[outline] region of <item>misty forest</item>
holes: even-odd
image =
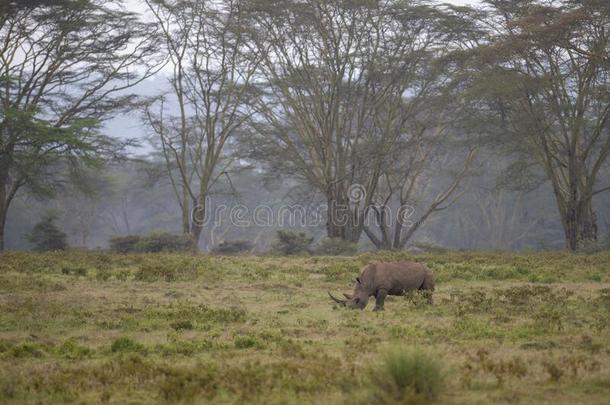
[[[0,403],[83,402],[178,403],[605,403],[610,393],[610,2],[603,0],[282,0],[0,0]],[[355,290],[342,299],[332,292]]]
[[[164,232],[189,235],[199,251],[210,251],[225,241],[248,240],[256,251],[269,251],[278,228],[304,231],[318,239],[335,238],[359,244],[361,249],[402,249],[420,244],[452,249],[483,250],[576,250],[604,243],[610,230],[608,6],[604,1],[554,3],[490,2],[473,7],[392,1],[301,2],[261,1],[222,2],[148,1],[131,8],[114,2],[10,1],[2,7],[0,75],[0,248],[25,250],[36,246],[29,237],[35,224],[52,216],[72,247],[107,248],[112,237]],[[235,221],[235,206],[243,207],[243,224]],[[308,222],[315,211],[326,218]],[[353,190],[365,195],[350,199]]]

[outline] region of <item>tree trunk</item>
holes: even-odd
[[[0,251],[3,251],[5,247],[4,238],[5,231],[6,217],[6,212],[7,210],[4,203],[4,199],[2,195],[2,190],[0,190]]]
[[[576,251],[588,244],[597,240],[597,218],[592,206],[592,199],[582,201],[573,201],[567,204],[567,208],[562,221],[566,242],[566,248],[572,251]]]
[[[366,234],[377,249],[384,250],[391,250],[392,248],[391,240],[389,230],[390,223],[392,216],[391,210],[385,205],[382,206],[370,207],[374,214],[376,223],[375,224],[380,230],[381,237],[377,237],[371,229],[366,224],[363,228]],[[364,220],[370,218],[365,215]]]
[[[5,243],[4,239],[7,214],[9,202],[8,198],[7,187],[7,175],[0,173],[0,251],[3,251],[5,247]]]
[[[327,226],[327,236],[330,238],[337,238],[346,239],[345,227],[347,226],[347,213],[345,204],[333,193],[327,197],[328,207],[326,228]]]
[[[188,189],[186,185],[182,185],[182,229],[184,234],[190,233],[190,228],[191,214],[189,204],[189,198]]]
[[[327,203],[328,205],[326,229],[328,238],[338,238],[355,243],[359,242],[363,227],[361,215],[359,206],[352,204],[343,188],[339,186],[331,189],[327,196]]]
[[[202,199],[200,203],[194,204],[194,206],[191,218],[190,230],[190,234],[193,239],[193,252],[197,252],[199,247],[199,243],[204,225],[205,219],[206,210],[207,208],[205,199]]]

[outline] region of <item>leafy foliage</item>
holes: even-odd
[[[55,223],[57,221],[58,217],[56,213],[48,213],[35,225],[28,238],[29,242],[33,244],[35,249],[39,251],[53,251],[66,249],[68,245],[66,241],[67,235],[59,229]]]
[[[155,233],[145,236],[135,235],[115,236],[110,239],[110,249],[118,253],[139,252],[149,253],[158,252],[183,252],[193,250],[194,246],[193,238],[189,235],[185,234],[173,234],[165,232]]]
[[[110,240],[110,249],[115,252],[119,253],[123,253],[132,252],[136,251],[136,244],[141,241],[141,236],[137,235],[127,235],[125,236],[113,236]]]
[[[276,234],[277,239],[273,246],[274,252],[284,255],[292,255],[307,254],[311,252],[311,246],[314,240],[314,238],[303,232],[299,232],[280,230]]]
[[[248,241],[240,240],[235,240],[233,241],[224,241],[219,244],[212,249],[212,253],[228,255],[232,254],[236,254],[250,252],[254,247],[253,243]]]
[[[120,9],[121,2],[116,0],[56,1],[31,0],[26,2],[2,2],[0,9],[0,35],[3,39],[0,62],[1,77],[0,106],[0,250],[3,246],[4,228],[9,207],[17,193],[26,185],[31,193],[51,194],[66,172],[65,167],[77,170],[83,163],[92,165],[116,157],[125,144],[100,133],[100,122],[114,112],[134,107],[136,97],[127,90],[150,75],[158,63],[147,26],[135,16]]]
[[[393,349],[384,355],[381,365],[373,371],[372,380],[376,387],[374,396],[377,402],[386,404],[399,403],[427,403],[436,398],[443,388],[444,378],[439,360],[418,349],[407,350],[403,349]]]
[[[127,337],[120,337],[113,342],[111,346],[111,352],[144,352],[145,350],[144,345],[131,339]]]
[[[167,252],[188,251],[193,250],[194,246],[193,238],[187,234],[173,234],[165,232],[153,233],[140,239],[135,245],[135,250],[141,252],[145,252],[149,253],[154,252]]]

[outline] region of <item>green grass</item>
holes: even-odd
[[[367,403],[373,402],[400,403],[606,403],[610,393],[610,253],[576,255],[560,252],[515,254],[458,252],[411,255],[393,252],[370,253],[352,257],[232,257],[177,254],[146,254],[124,255],[92,252],[36,253],[7,252],[0,254],[0,403],[153,403]],[[388,298],[384,312],[354,311],[332,305],[325,291],[348,292],[361,267],[370,260],[414,260],[427,263],[436,273],[437,283],[433,306],[418,294]]]
[[[417,403],[429,403],[438,397],[443,388],[444,376],[439,360],[420,350],[414,349],[406,350],[397,347],[383,354],[381,365],[373,370],[371,378],[374,388],[372,399],[373,403],[392,404]]]

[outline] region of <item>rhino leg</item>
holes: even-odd
[[[435,285],[433,276],[430,274],[426,274],[424,278],[424,280],[420,289],[422,293],[427,299],[428,304],[432,305],[433,303],[433,295],[434,287]]]
[[[377,291],[376,298],[376,304],[374,310],[375,311],[382,311],[384,308],[384,302],[386,297],[388,293],[388,291],[384,289],[381,289]]]
[[[433,303],[433,294],[432,290],[421,290],[421,293],[424,298],[426,298],[427,303],[430,305],[434,304]]]

